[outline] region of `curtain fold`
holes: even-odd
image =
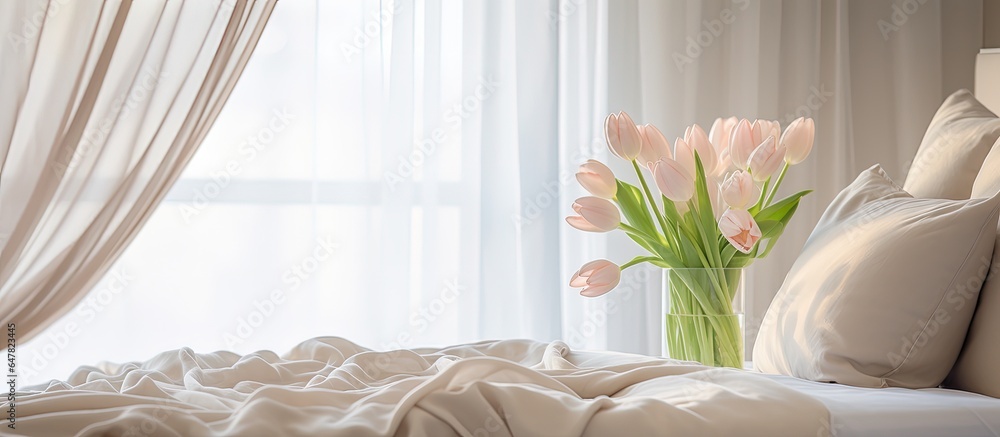
[[[555,1],[514,2],[425,0],[393,3],[362,1],[362,24],[375,23],[368,17],[378,17],[383,30],[360,51],[361,64],[345,62],[342,68],[358,72],[364,83],[356,99],[343,105],[364,107],[362,122],[368,129],[361,143],[363,159],[378,164],[376,195],[363,197],[372,221],[359,233],[374,242],[362,251],[352,245],[346,248],[368,272],[357,283],[370,285],[369,298],[359,303],[371,320],[358,325],[353,337],[381,348],[410,347],[427,342],[442,344],[483,338],[512,337],[559,338],[560,295],[553,291],[559,282],[559,184],[556,139],[557,30],[546,13],[555,7]],[[347,7],[339,4],[320,14],[321,20]],[[317,41],[320,52],[337,41]],[[457,288],[461,298],[451,300],[448,288]],[[430,308],[446,297],[446,306]],[[316,148],[337,148],[332,144],[318,144]],[[354,276],[353,272],[337,272],[341,277]]]
[[[122,0],[103,2],[73,2],[43,1],[3,3],[0,30],[9,38],[0,50],[1,58],[18,60],[6,64],[0,79],[5,95],[15,96],[0,103],[0,319],[19,324],[19,338],[25,342],[74,306],[106,272],[144,224],[197,149],[240,76],[276,1],[247,1],[183,2]]]

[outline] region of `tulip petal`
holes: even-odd
[[[620,212],[616,206],[608,200],[592,196],[588,196],[577,199],[572,208],[588,222],[605,233],[617,228],[621,221],[621,217]]]
[[[720,152],[719,157],[719,162],[716,168],[712,174],[717,177],[723,175],[727,172],[735,167],[732,163],[728,148],[725,148]]]
[[[749,253],[760,239],[762,234],[756,222],[750,214],[746,210],[732,209],[728,209],[723,214],[720,219],[718,224],[720,231],[727,240],[738,250],[743,253]]]
[[[619,125],[619,134],[621,141],[621,146],[622,158],[631,161],[637,158],[641,150],[642,144],[640,135],[637,127],[631,118],[626,112],[622,111],[619,115],[618,121]]]
[[[694,192],[694,178],[682,164],[675,160],[665,158],[658,161],[653,170],[654,181],[661,193],[669,199],[678,202],[685,202],[693,196]]]
[[[709,134],[709,139],[720,155],[723,150],[728,150],[729,146],[729,138],[733,128],[738,122],[737,117],[730,117],[725,119],[717,118],[710,129]]]
[[[794,165],[804,161],[811,151],[814,142],[815,132],[815,126],[814,121],[810,118],[804,118],[800,117],[792,122],[781,136],[781,145],[787,149],[785,160],[789,165]]]
[[[749,161],[749,165],[750,171],[756,181],[762,181],[766,180],[774,174],[780,167],[784,159],[786,152],[786,148],[777,146],[775,137],[769,135],[761,145],[756,148],[751,155]]]
[[[582,290],[581,290],[580,294],[585,297],[598,297],[611,291],[618,285],[618,280],[615,283],[598,286],[590,286]]]
[[[618,130],[618,115],[613,113],[608,115],[605,121],[605,129],[606,141],[609,149],[615,156],[619,156],[620,144],[620,136]]]
[[[587,284],[593,286],[598,286],[612,283],[618,279],[620,275],[620,272],[614,272],[615,269],[605,268],[601,268],[592,272],[588,277]]]
[[[603,232],[603,230],[595,226],[589,222],[581,216],[570,216],[565,219],[568,224],[577,229],[582,231],[591,232]]]
[[[693,176],[696,172],[694,154],[693,150],[687,142],[681,138],[677,138],[675,141],[674,159],[683,166],[684,169]]]
[[[717,153],[708,136],[702,128],[697,123],[688,128],[684,139],[695,151],[702,162],[703,168],[713,171],[716,169],[718,158]]]
[[[580,166],[576,176],[578,181],[587,191],[596,196],[607,199],[613,199],[617,192],[617,185],[615,177],[612,171],[601,162],[591,159]]]
[[[662,157],[671,158],[670,144],[660,131],[654,126],[650,124],[639,126],[640,135],[642,139],[642,145],[639,157],[640,164],[647,167]]]
[[[734,165],[740,169],[746,169],[747,167],[750,155],[757,146],[753,139],[751,126],[748,120],[742,119],[733,129],[730,136],[729,154]]]
[[[596,297],[604,294],[616,287],[620,283],[621,270],[619,266],[607,260],[596,260],[584,264],[574,275],[569,284],[574,287],[583,287],[579,294],[589,297]]]
[[[747,172],[739,170],[729,175],[720,186],[720,192],[723,199],[730,208],[737,209],[745,209],[757,200],[760,194],[760,190],[756,185],[752,176]]]

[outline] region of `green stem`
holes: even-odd
[[[757,202],[755,204],[750,210],[751,214],[756,214],[756,212],[763,208],[763,205],[765,201],[769,186],[770,178],[766,179],[762,186],[760,195]]]
[[[782,182],[789,167],[789,165],[786,161],[783,166],[776,181],[772,187],[763,204],[762,207],[767,207],[773,199],[777,192],[778,188]]]
[[[664,234],[664,239],[668,233],[668,228],[666,222],[661,213],[642,174],[639,166],[635,160],[632,160],[633,167],[637,175],[644,193],[650,203],[650,207],[653,211],[656,218],[661,227]]]
[[[661,260],[657,257],[648,256],[650,257],[638,257],[624,264],[620,268],[620,270],[624,270],[635,265],[646,262]]]
[[[719,253],[711,243],[708,229],[705,229],[704,224],[701,220],[695,220],[695,222],[698,233],[700,234],[701,240],[704,245],[704,251],[706,255],[710,257],[709,262],[705,267],[722,267],[721,255]],[[697,206],[694,201],[689,201],[689,207],[693,209]],[[696,214],[700,215],[703,211],[697,211]]]
[[[668,276],[670,308],[665,320],[665,337],[669,354],[672,358],[697,361],[707,365],[741,368],[743,363],[743,348],[739,317],[734,311],[732,299],[736,288],[731,290],[716,288],[720,278],[715,276],[726,276],[729,271],[721,269],[697,269],[689,271],[674,269]],[[738,277],[734,277],[726,286],[739,287]]]
[[[707,267],[711,267],[711,264],[708,260],[706,256],[707,248],[703,248],[698,244],[694,244],[698,239],[695,234],[699,232],[696,230],[693,231],[685,229],[688,234],[688,238],[692,241],[692,245],[695,249],[694,251],[698,257],[703,266]]]
[[[671,229],[675,232],[667,232],[666,237],[671,239],[671,243],[676,250],[680,250],[679,229]],[[664,204],[664,210],[667,211],[667,202],[673,202],[665,196],[661,194],[661,199]],[[679,228],[680,224],[675,222],[674,226]],[[673,205],[670,206],[673,207]]]
[[[624,222],[619,222],[619,228],[626,231],[638,234],[644,236],[649,239],[655,239],[654,237],[649,235],[645,232],[639,229],[627,224]]]

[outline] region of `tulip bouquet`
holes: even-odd
[[[730,367],[743,366],[742,329],[734,316],[733,301],[744,269],[756,259],[765,257],[773,248],[808,189],[779,200],[774,199],[789,167],[803,161],[813,148],[814,120],[799,117],[782,131],[777,121],[728,118],[715,120],[708,134],[697,124],[687,127],[682,138],[675,139],[672,151],[669,142],[657,128],[649,124],[637,126],[625,112],[608,115],[605,126],[606,141],[613,155],[630,162],[638,178],[638,187],[616,178],[612,171],[600,161],[590,160],[580,166],[576,179],[592,196],[578,198],[572,206],[577,215],[566,218],[571,227],[590,232],[622,231],[649,254],[635,258],[620,266],[606,259],[587,262],[573,276],[569,285],[581,288],[582,296],[597,297],[617,287],[623,270],[644,262],[669,270],[669,308],[666,323],[666,340],[671,357]],[[649,175],[659,192],[655,196],[646,181]]]

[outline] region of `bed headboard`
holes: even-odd
[[[992,111],[1000,115],[1000,48],[985,48],[980,50],[976,60],[975,83],[975,92],[976,98]]]

